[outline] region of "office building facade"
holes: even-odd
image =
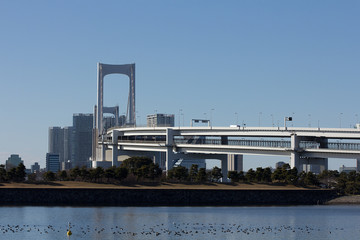
[[[39,173],[40,171],[40,164],[39,166],[38,162],[36,162],[32,165],[31,166],[31,173]]]
[[[56,173],[60,170],[60,155],[58,154],[51,153],[47,153],[46,156],[46,171],[50,171]]]
[[[74,153],[72,163],[72,167],[77,167],[75,166],[81,167],[83,166],[90,167],[90,158],[92,155],[92,140],[93,118],[93,114],[84,114],[81,113],[73,115],[73,149]]]
[[[73,134],[73,127],[63,127],[65,128],[57,127],[49,127],[48,138],[48,153],[55,154],[59,154],[60,165],[62,165],[61,163],[65,162],[69,160],[73,159],[74,152],[73,151],[73,143],[74,139]]]
[[[18,154],[11,154],[11,156],[7,159],[9,160],[6,160],[5,166],[6,170],[10,170],[12,168],[16,168],[20,163],[24,164],[22,159],[21,158]]]
[[[174,114],[153,114],[147,116],[147,127],[174,127]]]

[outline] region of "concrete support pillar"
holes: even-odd
[[[174,155],[173,149],[174,141],[174,133],[172,129],[168,128],[167,127],[166,134],[166,148],[167,146],[166,155],[166,164],[165,162],[166,168],[166,172],[172,168],[173,166],[173,161],[175,160]]]
[[[118,158],[119,154],[118,147],[118,131],[114,131],[116,130],[112,131],[112,147],[113,145],[112,150],[112,166],[116,166],[117,168],[118,164]]]
[[[319,158],[320,172],[320,173],[326,170],[328,170],[328,159],[326,158],[321,158],[320,160]]]
[[[103,143],[101,146],[100,144],[100,155],[101,153],[100,161],[106,161],[106,147]]]
[[[112,152],[112,166],[116,166],[117,167],[119,165],[118,160],[118,156],[119,156],[118,152],[118,148],[117,145],[113,145]]]
[[[172,147],[167,147],[166,156],[166,172],[171,169],[172,169],[174,163],[174,159],[175,160],[173,151]]]
[[[160,160],[161,156],[160,158],[160,152],[154,152],[153,155],[154,164],[158,164],[160,167],[161,158]]]
[[[297,136],[298,135],[294,134],[292,135],[291,136],[291,148],[290,163],[290,167],[292,168],[296,167],[300,173],[301,170],[302,172],[302,167],[300,161],[300,155],[298,152],[300,140]]]
[[[228,171],[243,171],[243,155],[228,154],[227,158],[228,164]]]
[[[321,160],[319,160],[320,169],[320,173],[325,170],[328,170],[328,158],[321,158]],[[328,148],[328,139],[326,138],[321,138],[319,142],[320,144],[320,148]]]
[[[153,156],[154,158],[154,163],[159,165],[160,168],[164,170],[165,168],[166,170],[166,153],[164,152],[154,152]]]
[[[305,170],[303,171],[307,172],[320,173],[325,170],[328,170],[328,159],[326,158],[307,158],[305,162],[304,160]]]
[[[159,166],[161,169],[165,169],[166,167],[166,154],[165,152],[161,152],[159,153],[160,157]]]
[[[221,160],[221,170],[223,175],[222,182],[227,182],[228,178],[227,179],[228,171],[228,162],[227,155],[225,155]]]

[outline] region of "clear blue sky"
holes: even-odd
[[[136,63],[136,108],[139,122],[145,124],[146,115],[156,112],[178,114],[179,109],[183,109],[185,125],[189,125],[190,118],[208,118],[213,108],[213,126],[226,126],[236,123],[236,118],[250,126],[260,126],[271,126],[273,116],[275,125],[282,125],[283,117],[292,115],[294,119],[293,126],[338,127],[348,127],[355,124],[359,111],[360,67],[360,1],[280,1],[229,1],[198,0],[194,1],[95,1],[1,0],[0,5],[0,78],[1,84],[0,105],[1,113],[0,163],[4,163],[11,153],[20,154],[28,168],[36,160],[44,167],[47,148],[48,126],[71,126],[73,113],[91,113],[96,102],[96,83],[97,62],[112,64]],[[124,75],[109,75],[105,81],[105,104],[109,106],[118,104],[124,113],[126,108],[128,81]],[[244,168],[273,165],[256,157],[245,158]],[[347,160],[344,165],[355,165],[355,161]],[[331,163],[330,167],[337,168],[341,163]]]

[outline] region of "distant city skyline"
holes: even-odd
[[[357,107],[360,71],[359,67],[360,59],[359,1],[318,1],[314,2],[292,1],[267,2],[263,1],[229,1],[225,4],[217,1],[197,1],[191,4],[180,1],[159,1],[155,2],[137,1],[128,2],[108,1],[105,6],[96,1],[78,2],[48,2],[19,0],[0,2],[0,25],[4,35],[0,40],[0,64],[2,88],[0,102],[3,113],[0,123],[3,128],[0,144],[0,158],[4,161],[12,154],[19,154],[27,167],[37,162],[44,167],[47,148],[48,126],[70,126],[73,113],[91,113],[96,102],[96,63],[121,64],[136,63],[136,121],[145,124],[147,115],[158,113],[175,113],[175,124],[188,126],[193,118],[211,118],[213,126],[228,126],[232,124],[245,124],[249,126],[282,126],[284,117],[293,117],[292,126],[301,127],[353,127],[359,120],[360,111]],[[128,81],[123,75],[106,76],[104,101],[107,106],[119,106],[120,115],[125,114],[128,91]],[[244,170],[258,165],[265,167],[287,159],[270,159],[253,156],[244,156]],[[355,166],[355,161],[346,160],[336,162],[329,159],[329,169],[338,169],[340,165]]]

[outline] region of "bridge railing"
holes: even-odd
[[[207,145],[222,145],[239,146],[258,147],[281,148],[291,148],[291,141],[285,140],[265,140],[239,139],[230,139],[226,140],[211,138],[191,138],[187,139],[179,138],[174,138],[174,143],[177,144]],[[329,142],[325,148],[325,149],[344,150],[360,150],[360,143],[351,143],[333,142]],[[163,139],[153,138],[155,139],[119,139],[119,142],[132,143],[163,143],[167,142]],[[319,149],[325,147],[320,147],[320,143],[312,141],[301,141],[298,146],[302,149]]]
[[[250,140],[246,139],[236,140],[232,139],[225,141],[224,141],[220,139],[174,139],[175,144],[193,144],[214,145],[224,145],[241,146],[262,147],[286,148],[291,148],[291,142],[289,141],[285,141],[263,140]]]
[[[343,150],[360,150],[360,143],[351,143],[331,142],[332,143],[328,143],[328,149]]]

